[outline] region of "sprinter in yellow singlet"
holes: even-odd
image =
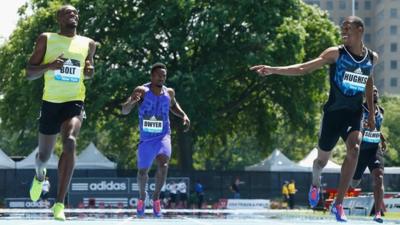
[[[93,59],[95,52],[95,42],[89,38],[77,35],[76,30],[79,18],[77,10],[72,5],[64,5],[58,10],[56,15],[60,30],[59,33],[44,33],[39,36],[33,53],[28,63],[26,70],[27,79],[32,80],[39,78],[44,75],[44,90],[39,122],[39,150],[36,156],[36,175],[33,180],[30,190],[30,196],[32,201],[38,201],[42,190],[42,183],[46,175],[46,164],[53,152],[56,141],[57,134],[61,133],[63,149],[58,166],[58,191],[56,201],[52,208],[55,220],[65,220],[64,207],[64,201],[74,169],[75,159],[76,140],[82,123],[84,112],[85,87],[83,81],[86,78],[92,78],[94,73],[94,64]]]

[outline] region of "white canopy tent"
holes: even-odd
[[[400,167],[385,167],[384,169],[384,173],[387,174],[400,174]]]
[[[90,143],[80,154],[77,159],[76,162],[75,168],[78,169],[115,169],[117,164],[113,162],[106,158],[96,147],[93,143]]]
[[[16,163],[16,168],[19,169],[32,169],[36,168],[35,160],[37,152],[38,152],[38,147],[36,147],[35,150],[24,159]],[[58,167],[58,157],[53,153],[47,163],[46,169],[57,169]]]
[[[298,164],[300,166],[310,168],[311,172],[312,171],[313,163],[313,161],[317,158],[318,150],[317,148],[313,148],[305,158],[299,161]],[[328,160],[328,162],[324,169],[323,168],[323,172],[327,172],[340,173],[341,169],[341,166],[330,160]]]
[[[245,171],[266,171],[285,172],[308,172],[312,171],[308,168],[297,165],[297,164],[286,157],[280,150],[276,149],[271,153],[269,157],[258,163],[250,166],[245,167]]]
[[[2,149],[0,149],[0,169],[14,169],[15,167],[15,163],[9,156],[4,153]]]

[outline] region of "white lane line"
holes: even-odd
[[[46,220],[48,221],[44,220],[39,219],[41,220],[36,220],[33,222],[28,222],[27,224],[27,221],[23,221],[22,225],[23,223],[23,225],[27,225],[42,224],[49,224],[48,222],[52,220]]]
[[[131,217],[129,217],[125,219],[121,222],[116,224],[119,225],[127,224],[127,223],[132,221],[134,219]]]
[[[198,220],[191,218],[183,216],[178,216],[178,218],[182,218],[183,219],[197,224],[204,225],[213,225],[212,223],[208,223],[201,220]]]

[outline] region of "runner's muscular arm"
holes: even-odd
[[[85,61],[85,66],[84,71],[85,79],[89,79],[93,78],[94,72],[94,56],[96,49],[96,45],[94,41],[92,39],[91,42],[89,44],[89,48],[87,57]]]
[[[175,115],[183,119],[183,124],[185,128],[184,132],[188,131],[188,130],[190,126],[190,121],[188,117],[185,112],[184,112],[175,98],[175,93],[174,89],[170,88],[168,88],[168,92],[170,96],[171,100],[171,104],[170,111]]]
[[[137,86],[134,90],[133,92],[123,104],[122,102],[122,114],[125,115],[129,114],[131,111],[136,105],[136,104],[141,102],[143,98],[145,90],[146,89],[142,86]]]
[[[266,65],[257,65],[250,68],[250,70],[254,71],[263,76],[272,75],[270,74],[287,75],[294,76],[307,74],[313,72],[313,71],[322,67],[327,64],[331,64],[335,62],[339,56],[339,52],[338,47],[331,47],[322,52],[320,56],[312,60],[303,63],[286,66],[273,67]]]
[[[28,62],[26,69],[26,76],[28,80],[34,80],[41,77],[46,71],[60,69],[65,61],[61,58],[64,55],[62,54],[58,57],[52,62],[47,64],[41,64],[43,61],[46,52],[47,42],[47,36],[44,34],[42,34],[38,37],[34,51]]]
[[[377,63],[379,58],[377,53],[373,52],[374,58],[374,63],[373,67],[372,72],[368,78],[366,85],[366,92],[365,94],[368,107],[369,111],[371,112],[375,112],[374,96],[373,91],[374,81],[372,75],[374,71],[374,68]],[[369,113],[368,116],[368,126],[370,130],[374,130],[375,128],[375,113]]]

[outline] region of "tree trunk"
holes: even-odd
[[[183,132],[183,128],[179,127],[177,130],[177,141],[179,154],[178,155],[178,164],[179,168],[183,171],[189,171],[193,170],[193,157],[192,157],[194,145],[193,147],[193,141],[192,134],[190,131],[186,132]]]

